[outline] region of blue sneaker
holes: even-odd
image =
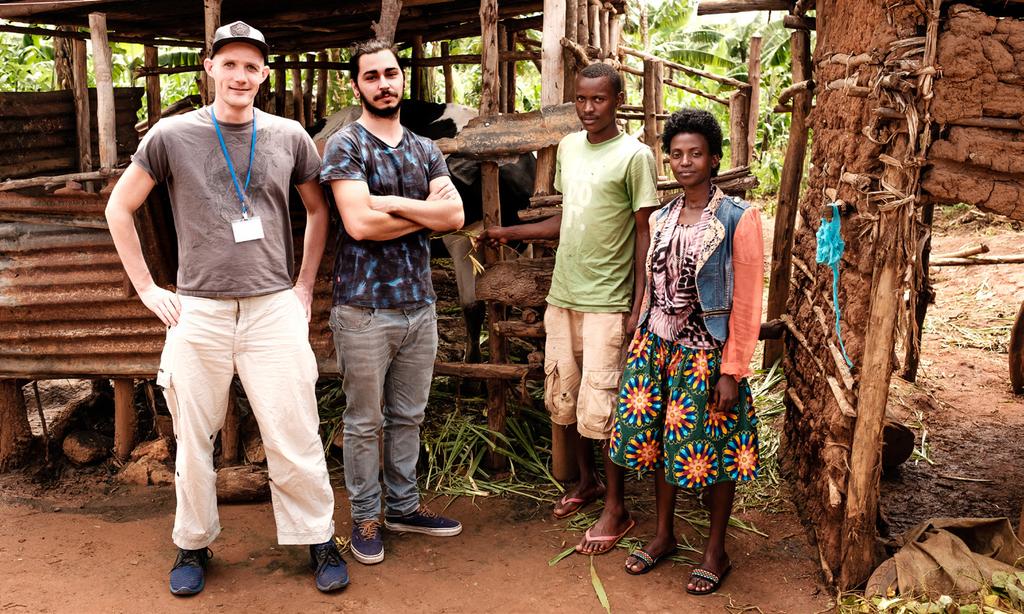
[[[349,583],[349,577],[347,566],[342,558],[333,538],[327,542],[310,546],[311,565],[315,571],[316,588],[322,592],[329,592],[344,589]]]
[[[178,555],[170,574],[170,592],[175,595],[182,596],[194,595],[202,591],[205,585],[205,568],[213,553],[207,548],[193,550],[179,549]]]
[[[380,529],[380,520],[372,519],[353,524],[350,548],[354,558],[361,563],[368,565],[380,563],[384,560],[384,547]]]
[[[403,516],[389,515],[385,517],[385,527],[389,530],[399,532],[411,532],[446,537],[458,535],[462,530],[462,525],[458,521],[440,516],[432,512],[423,504],[418,509],[411,513]]]

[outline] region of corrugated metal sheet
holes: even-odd
[[[9,377],[127,376],[151,377],[156,373],[165,333],[162,323],[133,294],[128,295],[125,275],[107,230],[21,223],[0,223],[0,378]],[[330,278],[331,253],[325,255],[317,285],[314,323],[310,326],[312,343],[323,373],[336,373],[333,345],[327,321],[331,303]],[[59,209],[68,199],[59,197],[36,197],[39,210]],[[53,208],[45,206],[52,199]]]

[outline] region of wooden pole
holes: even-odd
[[[91,146],[91,115],[88,91],[87,61],[86,46],[85,41],[76,39],[72,43],[73,96],[75,105],[76,123],[76,134],[78,149],[79,171],[88,172],[92,170],[93,162]]]
[[[230,389],[224,424],[220,432],[221,442],[221,466],[231,466],[237,464],[239,459],[239,435],[240,419],[236,394],[233,384]]]
[[[921,275],[920,284],[915,301],[914,318],[915,328],[908,332],[908,338],[905,344],[905,357],[902,378],[909,382],[915,382],[920,362],[920,353],[924,321],[926,317],[928,306],[934,299],[935,293],[930,281],[930,275],[931,229],[934,218],[935,203],[927,203],[921,210],[921,222],[926,234],[920,256]]]
[[[32,438],[22,387],[17,380],[10,379],[0,379],[0,473],[8,471],[23,466],[27,458]]]
[[[601,25],[600,14],[600,10],[602,6],[600,0],[590,0],[588,7],[588,22],[590,27],[588,45],[600,48],[600,29]]]
[[[663,105],[662,74],[663,67],[661,62],[657,60],[645,59],[644,64],[643,91],[644,141],[653,150],[659,175],[662,173],[663,159],[661,148],[658,146],[659,122],[657,115]]]
[[[751,11],[788,11],[791,7],[791,0],[701,0],[697,9],[697,15],[724,14]]]
[[[565,69],[561,43],[565,30],[565,0],[544,0],[544,19],[542,39],[541,107],[562,104]],[[537,159],[534,195],[552,195],[556,160],[557,147],[553,146],[539,150]]]
[[[600,39],[601,59],[610,57],[614,54],[611,44],[611,11],[607,8],[602,7],[599,12],[600,18]]]
[[[748,141],[747,136],[748,122],[749,97],[746,90],[735,90],[730,97],[729,116],[730,150],[731,163],[733,168],[748,166],[747,160],[749,160],[747,145]]]
[[[481,36],[481,81],[480,116],[496,115],[499,108],[499,73],[498,10],[497,0],[482,0],[480,6]],[[482,162],[481,169],[483,212],[484,229],[501,224],[499,180],[499,170],[496,162]],[[488,400],[488,425],[492,432],[504,434],[507,411],[505,381],[490,378],[487,382]],[[507,350],[504,338],[496,330],[495,323],[504,320],[503,307],[492,301],[487,301],[487,318],[489,330],[489,361],[493,364],[507,362]],[[493,468],[500,469],[507,466],[507,458],[497,453],[491,453],[490,463]],[[492,264],[500,260],[500,251],[487,247],[484,254],[486,264]]]
[[[577,7],[576,11],[577,21],[576,34],[577,32],[576,42],[584,48],[590,43],[589,0],[567,0],[570,2],[576,2]]]
[[[454,83],[453,70],[451,64],[444,64],[442,68],[444,80],[445,103],[454,103]],[[450,44],[447,40],[441,43],[441,54],[442,58],[446,58],[450,56]]]
[[[793,239],[808,138],[807,118],[811,107],[811,94],[805,89],[794,94],[790,132],[781,177],[778,196],[766,316],[768,321],[779,318],[786,310],[791,278]],[[793,83],[797,83],[811,78],[810,37],[808,30],[793,31],[790,38]],[[782,356],[784,345],[782,340],[766,340],[762,366],[767,370]]]
[[[303,92],[303,108],[304,126],[311,126],[313,122],[313,92],[315,85],[315,73],[313,68],[307,68],[305,74],[305,86]],[[313,52],[306,55],[307,62],[315,62],[316,56]]]
[[[507,113],[508,109],[507,105],[508,99],[508,75],[507,68],[508,62],[502,56],[509,50],[507,33],[505,28],[499,22],[498,29],[499,62],[498,66],[499,80],[499,96],[498,107],[500,113]]]
[[[316,92],[316,104],[315,119],[319,121],[327,116],[328,71],[325,69],[317,69],[316,81],[317,85]],[[321,62],[328,62],[328,57],[326,51],[320,51],[317,56],[317,60]]]
[[[159,75],[146,76],[147,116],[147,125],[150,129],[160,118],[162,110],[161,101],[161,92],[160,79]],[[155,67],[158,63],[158,51],[156,47],[152,46],[144,46],[144,65],[148,67]]]
[[[274,71],[274,85],[275,89],[274,98],[274,113],[281,117],[286,117],[286,108],[287,75],[284,68],[276,68]]]
[[[114,449],[116,458],[121,461],[126,461],[130,456],[136,442],[137,418],[133,401],[134,395],[134,383],[132,379],[119,378],[114,380],[114,398],[115,410]]]
[[[92,39],[94,67],[96,86],[99,149],[100,164],[101,168],[110,169],[116,166],[117,156],[115,109],[112,74],[111,52],[107,39],[106,16],[102,13],[89,13],[89,20]]]
[[[221,0],[203,0],[204,8],[205,43],[201,58],[202,60],[208,57],[212,57],[212,49],[213,41],[216,30],[220,27],[221,15]],[[215,98],[214,84],[204,70],[201,74],[200,85],[200,93],[203,99],[204,105],[211,104]]]
[[[750,41],[748,61],[748,81],[750,85],[748,113],[747,142],[747,157],[744,164],[750,164],[755,149],[758,124],[759,120],[759,103],[761,72],[761,57],[762,39],[758,36],[753,36]]]
[[[58,36],[53,38],[55,83],[56,89],[67,90],[73,89],[74,84],[73,79],[72,62],[71,39]],[[68,30],[68,26],[62,26],[57,29],[63,32]]]
[[[505,91],[505,107],[507,113],[515,113],[517,97],[516,70],[516,60],[510,59],[505,62],[505,72],[503,76],[503,83]],[[519,33],[515,31],[510,31],[506,31],[507,48],[511,51],[515,51],[516,43]]]
[[[380,18],[378,22],[372,22],[372,28],[376,37],[387,41],[393,43],[402,7],[402,0],[382,0]]]
[[[305,128],[304,96],[303,93],[301,68],[293,68],[291,71],[293,106],[293,119],[297,121]],[[298,54],[289,56],[290,60],[298,63],[299,59]]]
[[[413,37],[412,48],[413,67],[411,70],[411,79],[410,98],[414,100],[425,100],[425,68],[417,66],[417,60],[422,60],[424,57],[424,40],[422,35],[416,35]]]

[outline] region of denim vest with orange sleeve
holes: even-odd
[[[696,265],[697,290],[705,325],[712,336],[717,340],[724,343],[728,335],[733,296],[733,239],[737,225],[750,204],[738,198],[725,195],[717,186],[708,206],[712,215],[704,234]],[[644,324],[649,316],[651,294],[653,290],[652,273],[652,258],[661,233],[668,230],[665,226],[672,202],[653,213],[652,237],[646,260],[646,283],[641,310],[640,325]]]

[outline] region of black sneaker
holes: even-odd
[[[350,548],[353,556],[357,561],[368,565],[380,563],[384,560],[384,547],[380,529],[381,523],[376,519],[372,519],[353,524]]]
[[[309,545],[310,551],[311,563],[315,573],[315,581],[317,589],[324,593],[344,589],[349,583],[349,576],[347,567],[333,538],[322,544]]]
[[[431,512],[426,506],[422,505],[416,511],[404,516],[386,515],[384,526],[389,530],[399,532],[412,532],[445,537],[458,535],[462,530],[462,525],[458,521],[440,516]]]
[[[202,591],[205,585],[205,569],[209,559],[212,558],[212,552],[207,548],[193,550],[179,549],[178,555],[170,574],[169,584],[171,593],[180,596],[194,595]]]

